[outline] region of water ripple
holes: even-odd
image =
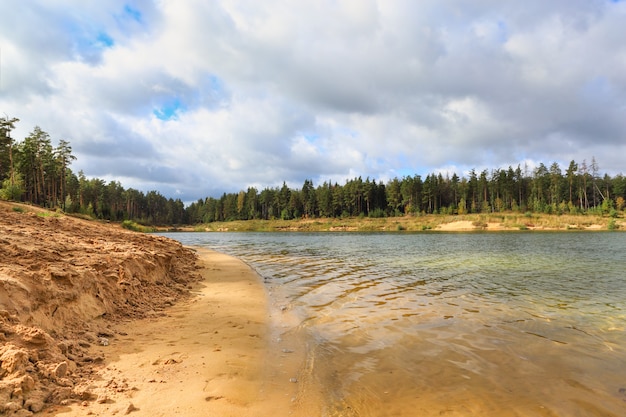
[[[626,382],[622,377],[626,356],[626,287],[623,276],[626,234],[593,233],[453,234],[222,234],[170,234],[186,244],[203,245],[242,258],[263,277],[275,305],[287,308],[298,321],[285,331],[304,332],[313,341],[310,356],[316,358],[315,376],[330,399],[326,415],[414,415],[420,409],[424,416],[446,411],[446,398],[454,398],[458,415],[500,415],[503,409],[515,415],[533,415],[541,404],[547,414],[574,415],[583,400],[610,415],[626,415],[626,404],[615,395]]]

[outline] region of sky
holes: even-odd
[[[442,172],[466,175],[468,171],[558,163],[564,172],[570,161],[596,160],[601,172],[615,175],[626,171],[626,1],[608,0],[280,0],[118,0],[96,1],[64,0],[3,0],[0,4],[0,115],[20,118],[12,137],[21,142],[37,125],[50,134],[54,145],[61,139],[69,141],[76,159],[71,170],[147,192],[154,189],[166,196],[188,202],[254,187],[302,186],[304,180],[341,182],[358,177],[380,180]]]

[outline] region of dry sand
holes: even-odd
[[[318,414],[320,403],[310,391],[304,392],[306,352],[301,341],[281,331],[280,323],[289,321],[289,312],[270,304],[261,279],[252,269],[237,259],[206,250],[192,250],[170,239],[123,230],[118,226],[74,218],[33,207],[0,202],[0,415],[15,416],[45,415],[68,416],[102,416],[130,414],[134,416],[294,416]]]
[[[97,400],[54,409],[54,414],[61,416],[73,416],[127,414],[142,416],[258,416],[265,398],[264,380],[268,341],[268,319],[265,291],[259,278],[248,266],[233,258],[215,252],[201,251],[200,258],[202,284],[194,293],[193,298],[168,309],[164,317],[141,320],[119,326],[122,335],[112,340],[109,345],[94,348],[91,354],[108,358],[105,368],[99,370],[94,381],[87,381],[87,389]]]
[[[25,416],[48,409],[51,405],[93,400],[94,395],[86,387],[97,371],[109,359],[106,355],[93,352],[93,347],[115,341],[118,335],[116,326],[140,318],[162,316],[163,311],[177,302],[189,298],[189,289],[202,277],[197,273],[196,254],[173,240],[126,231],[116,226],[69,217],[37,208],[0,202],[0,415]]]

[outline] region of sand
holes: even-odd
[[[109,359],[107,355],[94,352],[93,347],[114,342],[118,336],[116,326],[142,318],[162,316],[167,308],[190,297],[190,288],[203,278],[197,272],[197,254],[173,240],[126,231],[118,226],[75,218],[29,206],[0,202],[0,415],[25,416],[44,411],[54,405],[93,400],[94,394],[85,388],[96,373]]]
[[[264,289],[258,276],[240,261],[219,253],[202,251],[199,260],[203,282],[193,293],[193,297],[167,310],[164,317],[140,320],[118,326],[118,337],[111,340],[109,346],[99,346],[92,349],[92,354],[108,358],[93,380],[86,382],[88,390],[96,400],[76,403],[68,407],[58,407],[48,412],[61,416],[111,415],[164,416],[180,415],[189,416],[256,416],[264,395],[264,366],[268,342],[268,311]]]
[[[117,225],[84,220],[34,207],[0,202],[0,416],[93,416],[126,415],[141,416],[296,416],[318,414],[320,403],[311,390],[304,392],[306,353],[304,342],[282,330],[281,324],[293,320],[284,306],[271,306],[261,278],[249,266],[234,258],[208,250],[188,248],[171,239],[124,230]]]

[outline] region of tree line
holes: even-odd
[[[24,202],[112,221],[132,220],[147,225],[195,224],[236,220],[359,217],[384,217],[427,214],[493,213],[506,211],[557,214],[579,214],[592,213],[616,216],[625,209],[626,179],[621,173],[615,176],[601,175],[597,161],[593,157],[590,163],[572,161],[563,169],[556,161],[547,166],[542,163],[532,169],[522,166],[479,171],[472,170],[466,175],[432,173],[425,176],[417,175],[395,178],[385,183],[368,178],[364,180],[360,177],[348,180],[344,184],[328,181],[316,186],[311,179],[305,180],[301,188],[291,188],[284,183],[279,187],[267,187],[260,191],[253,187],[234,193],[225,193],[219,198],[209,197],[196,201],[186,207],[180,199],[166,198],[157,191],[144,192],[130,188],[126,189],[117,181],[106,182],[96,178],[88,179],[81,170],[77,176],[69,167],[75,158],[69,142],[62,140],[53,146],[49,135],[37,126],[22,142],[16,142],[10,135],[19,119],[0,118],[0,198]]]
[[[189,220],[193,224],[220,221],[259,219],[286,219],[328,217],[384,217],[427,214],[452,214],[510,212],[530,212],[552,214],[580,214],[591,213],[617,216],[620,211],[624,210],[626,198],[626,178],[621,174],[614,177],[600,175],[597,163],[593,157],[591,163],[571,161],[565,171],[555,162],[548,167],[542,163],[532,170],[526,167],[486,170],[479,172],[471,170],[467,176],[460,177],[456,174],[433,173],[423,177],[418,175],[395,178],[385,183],[368,178],[364,180],[360,177],[348,180],[342,185],[328,181],[314,188],[312,180],[305,180],[301,189],[291,189],[284,182],[282,187],[266,188],[260,192],[252,187],[237,193],[225,193],[219,198],[208,197],[193,203],[187,208]]]
[[[71,161],[76,160],[69,142],[62,139],[54,147],[49,134],[37,126],[29,135],[20,142],[13,139],[11,133],[20,119],[5,117],[0,120],[0,198],[6,200],[19,201],[53,209],[57,208],[67,213],[77,213],[100,219],[115,221],[131,220],[150,225],[163,224],[186,224],[186,214],[183,202],[179,199],[166,198],[157,191],[144,192],[130,188],[126,189],[117,181],[106,182],[97,178],[88,179],[81,170],[77,176],[70,168]]]

